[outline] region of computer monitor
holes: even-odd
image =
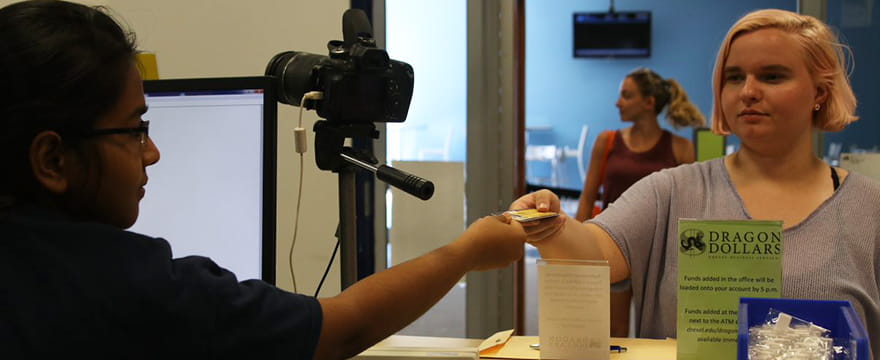
[[[175,258],[193,255],[208,256],[221,266],[235,273],[239,280],[260,279],[275,284],[277,107],[271,77],[236,77],[230,78],[151,80],[143,81],[148,109],[143,119],[150,121],[150,136],[159,149],[161,156],[159,162],[147,168],[148,181],[145,196],[140,203],[140,214],[131,231],[164,238],[169,241]]]

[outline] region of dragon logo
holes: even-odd
[[[696,229],[687,229],[680,233],[680,252],[684,254],[693,255],[701,255],[706,249],[706,244],[703,240],[705,234],[701,231]]]

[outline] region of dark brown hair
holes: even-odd
[[[118,102],[125,80],[125,75],[137,55],[135,37],[118,24],[103,7],[93,7],[62,1],[32,0],[12,4],[0,9],[0,163],[4,168],[4,176],[0,177],[0,205],[30,201],[41,192],[32,174],[28,160],[29,147],[35,134],[49,130],[61,133],[82,133],[89,129]]]

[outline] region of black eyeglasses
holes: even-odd
[[[78,137],[82,139],[99,136],[118,134],[128,134],[139,137],[139,142],[141,145],[145,145],[149,134],[149,121],[142,120],[139,126],[128,128],[118,128],[96,129],[80,134]]]

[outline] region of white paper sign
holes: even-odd
[[[609,344],[610,332],[610,272],[606,261],[546,260],[538,260],[538,294],[539,318],[540,358],[545,359],[600,360],[610,358]]]

